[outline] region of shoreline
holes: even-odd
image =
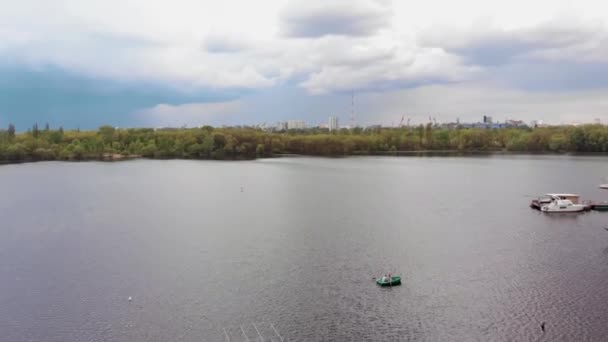
[[[0,166],[8,165],[43,162],[66,162],[70,163],[89,162],[105,162],[109,163],[130,161],[137,160],[190,160],[213,161],[249,161],[261,159],[288,158],[312,157],[334,159],[354,157],[455,157],[507,155],[510,156],[545,156],[608,157],[608,152],[541,152],[519,151],[503,151],[499,150],[495,151],[474,150],[470,151],[446,150],[424,150],[420,151],[397,151],[375,152],[353,152],[352,154],[332,155],[281,153],[265,156],[253,158],[225,158],[221,159],[213,158],[181,158],[177,157],[171,158],[152,158],[139,155],[124,155],[114,154],[110,156],[106,156],[94,158],[70,159],[33,159],[11,160],[0,160]]]

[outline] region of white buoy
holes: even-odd
[[[130,295],[128,298],[129,303],[130,302],[132,301],[132,297]]]

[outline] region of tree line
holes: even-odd
[[[502,151],[525,152],[608,152],[608,127],[600,125],[589,125],[573,127],[510,128],[502,129],[445,129],[430,124],[403,128],[346,129],[330,132],[326,129],[293,130],[280,132],[272,132],[254,128],[215,128],[208,126],[199,128],[159,129],[139,128],[119,129],[109,126],[103,126],[93,131],[51,129],[48,124],[41,130],[37,124],[25,132],[17,133],[13,124],[0,131],[0,161],[72,160],[86,160],[105,159],[109,156],[124,156],[152,158],[215,159],[251,159],[282,154],[295,154],[321,156],[338,156],[358,154],[376,154],[423,151]]]

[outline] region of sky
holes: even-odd
[[[225,1],[189,0],[158,1],[152,0],[0,0],[0,128],[14,122],[18,130],[47,122],[54,126],[93,128],[106,124],[121,127],[140,127],[274,124],[278,121],[298,119],[313,125],[324,123],[330,115],[338,116],[341,125],[356,124],[398,125],[402,118],[424,124],[431,117],[440,122],[478,121],[486,114],[499,121],[510,119],[556,123],[591,122],[597,119],[608,124],[608,2],[587,0],[569,1],[530,0],[494,1],[303,0]]]

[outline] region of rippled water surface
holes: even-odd
[[[42,163],[0,166],[0,341],[256,341],[458,341],[605,341],[608,334],[608,230],[608,213],[548,215],[527,208],[532,196],[549,192],[576,192],[588,199],[608,199],[608,193],[596,188],[608,178],[608,157],[582,157],[499,156],[470,158],[290,158],[240,162],[187,161],[135,161],[116,163]],[[389,271],[403,275],[403,286],[386,289],[377,287],[371,278]],[[543,335],[539,324],[544,321],[547,329]]]

